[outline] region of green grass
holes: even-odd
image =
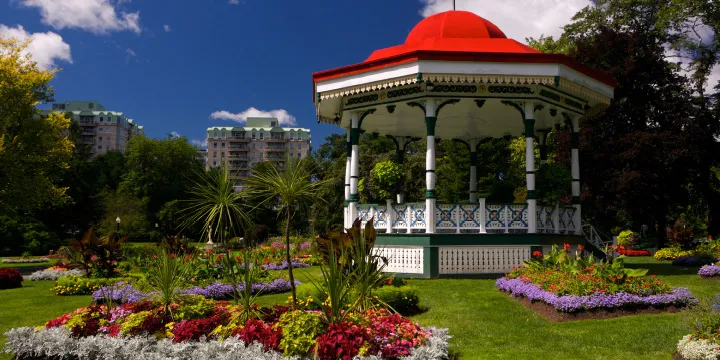
[[[408,280],[418,291],[422,305],[429,307],[429,311],[412,318],[422,324],[449,328],[451,335],[451,352],[463,359],[670,359],[676,343],[686,332],[682,327],[682,314],[639,315],[603,320],[589,320],[552,324],[496,290],[493,280],[467,279],[442,279],[438,280]],[[42,325],[45,321],[90,303],[90,296],[57,297],[49,290],[53,283],[49,281],[37,282],[26,281],[22,289],[0,290],[0,333],[14,327]],[[647,268],[671,285],[688,287],[698,297],[720,294],[720,282],[701,280],[697,274],[697,268],[681,268],[649,258],[629,258],[629,266]],[[318,267],[295,269],[296,278],[304,283],[297,288],[299,292],[314,288],[309,279],[319,279],[321,275]],[[258,303],[262,306],[285,303],[290,293],[259,296]],[[0,355],[0,359],[9,359],[8,355]]]
[[[0,257],[0,268],[16,268],[41,267],[47,267],[51,266],[57,262],[57,260],[55,259],[51,259],[47,262],[37,263],[2,263]]]

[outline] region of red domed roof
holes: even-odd
[[[368,62],[416,51],[429,51],[487,53],[540,53],[540,52],[507,37],[495,24],[473,13],[465,11],[448,11],[427,17],[416,25],[407,37],[404,44],[375,51],[364,62]]]
[[[470,12],[464,11],[449,11],[433,15],[423,20],[415,26],[406,39],[405,45],[418,44],[428,39],[441,38],[459,38],[470,39],[493,38],[506,38],[505,34],[493,23]]]

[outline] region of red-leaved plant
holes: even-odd
[[[349,360],[358,355],[361,347],[369,341],[368,333],[361,327],[353,323],[347,322],[338,322],[330,325],[325,333],[317,338],[317,344],[315,349],[320,360],[329,360],[338,359]]]
[[[0,289],[5,289],[18,288],[22,286],[23,277],[17,269],[11,268],[6,268],[4,269],[0,269]]]
[[[236,329],[233,333],[233,335],[238,337],[247,344],[251,344],[252,342],[256,341],[264,345],[264,350],[267,351],[271,349],[277,351],[279,350],[279,345],[282,335],[281,329],[273,329],[272,324],[268,324],[256,319],[249,319],[241,329]]]

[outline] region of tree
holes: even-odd
[[[61,204],[67,200],[67,188],[56,185],[63,169],[67,167],[73,146],[66,133],[71,121],[60,114],[52,113],[46,116],[35,106],[39,103],[51,102],[53,98],[53,91],[50,82],[57,70],[40,70],[28,55],[22,55],[28,44],[0,37],[0,107],[0,213],[7,214],[28,213],[45,206]]]
[[[250,196],[260,200],[260,204],[269,203],[277,203],[278,216],[285,213],[286,260],[288,264],[288,272],[292,290],[293,304],[297,303],[290,249],[290,225],[295,211],[300,208],[314,201],[323,201],[317,197],[317,191],[324,184],[326,180],[317,180],[312,177],[313,173],[312,164],[309,159],[302,159],[288,158],[282,168],[275,164],[264,171],[254,171],[251,177],[245,182]]]
[[[184,138],[174,138],[159,140],[137,136],[130,140],[125,154],[127,166],[127,172],[120,186],[123,191],[127,191],[144,200],[145,206],[144,212],[149,224],[153,224],[159,221],[157,215],[163,205],[173,200],[182,199],[187,197],[189,187],[197,180],[191,177],[202,172],[202,165],[197,158],[197,149]]]
[[[247,212],[243,203],[243,194],[235,191],[234,183],[229,177],[228,169],[221,167],[198,171],[197,179],[190,187],[188,199],[183,201],[185,206],[182,212],[183,228],[189,228],[198,224],[202,225],[202,238],[213,237],[225,245],[229,239],[240,234],[249,223]]]

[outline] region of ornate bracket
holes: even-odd
[[[544,105],[540,104],[537,104],[536,106],[535,104],[534,111],[542,111],[544,109]]]
[[[396,105],[387,105],[386,108],[388,112],[388,113],[392,114],[395,110],[396,109]]]
[[[461,99],[452,99],[445,101],[440,104],[437,106],[435,116],[438,117],[442,108],[447,105],[453,104],[457,104],[460,100]]]
[[[486,101],[485,99],[478,99],[474,100],[475,103],[478,108],[482,108],[485,105]]]
[[[416,107],[422,110],[423,114],[424,116],[426,112],[426,109],[424,105],[419,102],[410,102],[406,104],[411,107]]]
[[[358,125],[358,129],[360,129],[363,121],[365,117],[369,115],[374,113],[377,110],[375,109],[367,109],[359,118]]]
[[[525,112],[523,106],[524,108],[524,103],[520,102],[520,103],[515,102],[506,100],[502,100],[501,103],[505,104],[504,105],[513,107],[521,113],[523,120],[526,118]]]

